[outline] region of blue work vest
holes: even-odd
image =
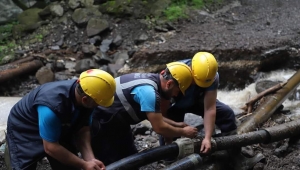
[[[78,124],[83,125],[83,120],[79,119],[88,119],[92,110],[83,108],[78,108],[80,111],[78,121],[71,127],[73,115],[72,114],[75,108],[75,92],[76,80],[68,80],[64,81],[60,81],[48,83],[40,86],[33,90],[25,96],[17,103],[13,107],[10,112],[8,119],[8,130],[7,138],[10,152],[12,156],[12,161],[18,160],[15,163],[19,165],[21,169],[26,167],[32,161],[45,156],[42,138],[40,137],[39,130],[37,106],[42,105],[49,107],[57,116],[62,121],[62,133],[60,138],[60,142],[68,134],[70,134],[71,129],[74,130],[75,126],[79,129]],[[13,149],[16,147],[18,148],[17,150]]]
[[[129,74],[123,75],[122,76],[115,78],[116,82],[116,90],[114,102],[111,106],[107,108],[99,106],[94,110],[93,119],[100,120],[108,121],[116,113],[120,114],[125,123],[132,124],[136,124],[143,120],[147,119],[146,113],[141,112],[141,108],[140,104],[136,103],[131,93],[132,89],[139,85],[143,85],[147,84],[153,86],[156,91],[157,97],[161,97],[159,95],[161,90],[160,83],[160,79],[159,74],[149,73],[133,73]],[[160,110],[159,102],[157,102],[156,109]]]

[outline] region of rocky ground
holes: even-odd
[[[74,24],[66,28],[72,33],[67,33],[64,37],[71,37],[81,43],[73,44],[72,48],[62,51],[61,36],[65,30],[63,26],[54,24],[49,34],[45,36],[42,42],[36,44],[27,51],[23,48],[19,51],[23,54],[40,54],[44,52],[49,59],[56,62],[48,62],[54,64],[56,69],[51,73],[56,75],[52,80],[71,78],[78,75],[79,71],[93,65],[95,60],[115,75],[135,71],[157,71],[167,62],[190,57],[197,51],[202,50],[209,51],[215,54],[220,66],[219,70],[221,74],[221,88],[242,88],[256,79],[258,72],[275,70],[280,68],[299,69],[299,46],[300,20],[299,16],[300,0],[254,0],[250,1],[244,0],[237,1],[227,0],[223,4],[210,7],[204,10],[189,11],[192,15],[191,19],[178,21],[168,30],[156,28],[149,25],[150,20],[143,20],[123,18],[106,18],[112,25],[101,39],[108,41],[109,50],[103,50],[111,55],[104,57],[100,54],[96,55],[101,49],[101,45],[97,44],[97,50],[81,47],[82,44],[96,44],[91,42],[96,41],[97,37],[89,38],[87,43],[85,33],[78,37],[73,36],[79,34],[83,29],[74,29]],[[261,152],[265,157],[252,169],[278,170],[276,169],[293,170],[300,169],[299,153],[300,155],[299,143],[286,140],[266,145],[259,144],[251,146],[253,153]],[[42,81],[35,73],[4,82],[0,89],[1,95],[8,96],[22,96],[35,87]],[[136,130],[136,143],[139,149],[142,150],[157,146],[157,136],[147,124],[142,126],[140,130]],[[70,61],[72,66],[66,69],[60,69],[58,60]],[[111,41],[116,40],[117,35],[121,35],[122,43],[116,48],[111,48],[117,41],[110,47]],[[163,164],[155,163],[142,169],[160,169]],[[37,169],[44,170],[50,169],[48,163],[44,163]],[[107,65],[108,61],[120,62],[120,65]],[[206,169],[223,169],[217,166],[211,166]],[[7,168],[0,162],[1,170]],[[90,60],[88,56],[98,56]],[[24,37],[30,40],[30,34]],[[117,68],[122,68],[120,72],[116,72]],[[124,59],[120,54],[127,54]],[[274,125],[269,122],[265,126]],[[102,48],[108,47],[103,44]],[[48,49],[53,50],[47,53]],[[51,52],[55,56],[50,56]]]

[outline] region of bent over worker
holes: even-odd
[[[116,86],[114,78],[106,72],[98,69],[92,69],[81,73],[78,80],[69,80],[46,83],[33,90],[25,96],[17,103],[13,107],[10,112],[7,123],[7,136],[6,136],[10,158],[11,168],[17,170],[31,170],[36,169],[37,162],[46,156],[50,163],[52,169],[57,170],[66,169],[71,170],[75,169],[94,170],[106,169],[103,163],[95,158],[90,145],[90,131],[89,124],[91,117],[92,110],[99,105],[103,107],[108,107],[113,103]],[[79,150],[83,159],[76,156]]]
[[[211,53],[205,52],[197,52],[192,59],[181,60],[180,62],[183,62],[191,67],[194,80],[190,87],[186,91],[186,95],[179,95],[174,98],[175,101],[169,109],[165,112],[163,112],[164,116],[176,122],[183,122],[186,113],[192,113],[203,117],[204,121],[204,126],[205,136],[200,149],[200,153],[208,153],[211,149],[211,138],[213,134],[215,128],[215,124],[219,127],[223,135],[227,134],[234,133],[237,127],[235,123],[235,116],[233,110],[228,106],[218,100],[217,99],[217,90],[219,83],[218,64],[215,58]],[[164,139],[160,139],[161,145],[164,145]],[[169,123],[175,126],[176,124],[172,122]],[[170,139],[165,140],[170,142]]]
[[[111,107],[105,108],[100,106],[96,108],[93,115],[92,132],[94,137],[92,140],[92,146],[96,157],[104,162],[105,166],[137,152],[130,126],[138,123],[147,118],[150,122],[154,131],[159,134],[172,137],[179,136],[183,136],[191,138],[197,136],[197,129],[189,126],[182,128],[174,127],[163,121],[163,117],[160,111],[160,104],[161,100],[169,100],[171,97],[176,96],[180,93],[184,94],[187,87],[189,87],[192,81],[192,76],[190,68],[183,63],[178,62],[168,63],[166,69],[159,74],[149,73],[136,73],[128,74],[115,78],[117,86],[115,97],[115,100]]]

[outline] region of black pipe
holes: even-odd
[[[269,133],[265,130],[258,130],[260,131],[251,132],[239,135],[235,135],[220,137],[214,138],[215,142],[214,142],[211,144],[216,146],[212,146],[212,152],[220,150],[224,150],[235,147],[235,148],[250,145],[256,143],[267,143],[270,139]]]
[[[179,151],[178,145],[175,143],[171,143],[173,144],[158,147],[144,151],[141,152],[122,159],[107,166],[106,165],[106,170],[131,170],[151,163],[156,161],[161,160],[167,157],[175,157],[178,155]]]
[[[212,141],[212,152],[220,150],[224,150],[236,147],[240,147],[249,145],[257,143],[268,143],[285,139],[291,137],[300,135],[300,119],[293,121],[283,124],[277,126],[271,127],[264,129],[239,135],[234,135],[214,138]],[[111,164],[106,167],[107,170],[128,170],[133,169],[164,159],[164,158],[177,156],[179,153],[179,146],[175,143],[171,143],[173,144],[158,147],[151,149],[135,154]],[[199,154],[200,148],[203,138],[193,139],[194,145],[194,152]]]
[[[281,124],[280,125],[267,128],[264,129],[269,133],[270,137],[270,140],[266,142],[269,143],[282,140],[288,138],[292,137],[299,136],[300,132],[300,119],[293,121],[287,123]]]
[[[300,119],[294,121],[267,128],[256,131],[243,134],[239,135],[234,135],[222,137],[214,138],[216,142],[214,142],[216,146],[213,146],[213,151],[219,150],[223,150],[234,147],[240,147],[249,145],[257,143],[269,143],[282,140],[288,138],[300,135]]]
[[[198,154],[194,154],[190,155],[186,157],[184,157],[184,158],[173,163],[169,166],[165,168],[161,169],[164,170],[192,170],[196,168],[202,164],[202,159],[200,155]]]

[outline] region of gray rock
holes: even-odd
[[[12,54],[9,54],[11,55],[8,55],[4,57],[3,57],[1,61],[4,63],[8,63],[14,60],[15,58],[16,57]]]
[[[188,123],[187,124],[195,127],[203,125],[203,120],[200,116],[190,113],[186,113],[188,114],[185,114],[184,122]]]
[[[100,41],[101,41],[101,37],[98,35],[96,36],[95,36],[89,39],[89,43],[94,44]]]
[[[156,143],[157,141],[157,139],[151,136],[147,136],[144,140],[151,143]]]
[[[103,40],[100,46],[100,50],[105,53],[106,52],[110,49],[110,44],[111,46],[112,40],[110,39],[106,39],[104,40]]]
[[[271,117],[272,120],[279,124],[285,123],[285,121],[287,118],[284,114],[280,113],[276,113],[278,114],[273,114]]]
[[[166,28],[164,28],[160,26],[155,26],[154,30],[155,28],[155,31],[162,32],[168,32],[168,29]]]
[[[77,61],[75,66],[74,68],[77,73],[80,73],[86,70],[93,68],[98,68],[98,65],[91,59],[83,59],[78,61]]]
[[[132,131],[134,135],[141,134],[139,135],[144,135],[146,131],[150,130],[148,127],[143,124],[140,123],[136,125]]]
[[[80,0],[69,0],[68,5],[71,9],[75,9],[80,6]]]
[[[45,66],[43,67],[42,67],[37,71],[35,77],[36,75],[36,78],[41,85],[47,83],[47,82],[51,82],[55,80],[55,76],[51,69],[49,67]]]
[[[94,2],[94,0],[80,0],[81,6],[84,7],[89,7],[93,6]]]
[[[89,37],[92,36],[96,35],[107,29],[109,26],[108,22],[105,19],[91,18],[88,22],[86,30]]]
[[[138,45],[148,40],[149,36],[148,37],[147,33],[139,33],[141,34],[137,34],[137,36],[134,40],[135,44]]]
[[[83,25],[87,23],[90,19],[94,17],[97,18],[101,17],[102,15],[102,13],[97,9],[93,7],[88,7],[90,8],[79,8],[74,11],[72,15],[72,18],[75,23],[79,25]]]
[[[122,58],[118,58],[115,62],[115,64],[119,65],[124,66],[124,65],[126,62],[126,60]]]
[[[130,59],[129,58],[128,52],[124,51],[120,52],[118,52],[114,54],[114,60],[116,64],[118,60],[122,59],[124,60],[121,60],[123,62],[124,61],[124,63],[118,63],[119,64],[124,65],[126,60]]]
[[[245,156],[251,158],[249,157],[254,157],[255,155],[255,153],[252,147],[250,146],[244,146],[246,147],[242,147],[241,150],[242,154]]]
[[[123,40],[124,39],[120,36],[122,35],[117,35],[113,40],[112,45],[113,45],[117,47],[118,47],[122,44]]]
[[[124,66],[123,65],[113,64],[108,64],[108,72],[111,73],[114,77],[118,77],[117,76],[118,73],[117,73],[119,69],[120,69]]]
[[[97,52],[97,48],[92,44],[88,45],[82,45],[82,52],[88,54],[95,54]]]
[[[57,60],[54,65],[54,70],[57,71],[65,70],[66,66],[65,68],[66,65],[64,61],[62,60]]]
[[[255,89],[257,93],[259,93],[268,89],[269,88],[270,88],[282,82],[277,81],[265,80],[264,80],[262,81],[260,81],[256,83]]]
[[[55,80],[59,81],[62,80],[67,80],[71,78],[72,76],[69,72],[65,71],[60,71],[62,72],[56,72],[55,75]]]
[[[53,46],[51,46],[50,49],[55,50],[59,50],[61,48],[57,45]]]
[[[284,142],[281,146],[275,149],[274,154],[275,155],[278,157],[283,157],[287,151],[288,147],[288,143],[286,142]]]
[[[265,165],[263,163],[259,162],[253,167],[253,170],[263,170]]]
[[[17,19],[18,14],[19,14],[23,11],[18,7],[10,0],[1,0],[0,3],[0,24],[8,22],[15,19],[16,17]]]
[[[64,36],[62,35],[60,39],[56,42],[55,41],[55,45],[60,46],[62,46],[64,42]]]
[[[100,65],[112,63],[114,61],[109,57],[108,57],[106,53],[99,51],[96,53],[97,54],[93,56],[93,60],[94,58],[96,62],[97,60],[97,63],[101,64]]]
[[[50,5],[50,11],[52,15],[56,17],[60,17],[63,16],[64,12],[64,11],[63,7],[59,4],[52,4],[54,5]]]
[[[98,68],[104,71],[108,72],[108,66],[107,65],[103,65]]]

